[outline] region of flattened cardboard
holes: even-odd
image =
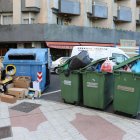
[[[16,103],[17,100],[15,96],[8,95],[2,94],[0,95],[0,99],[2,102],[11,103],[11,104]]]
[[[13,81],[14,85],[14,87],[21,88],[29,88],[30,86],[31,81],[31,77],[27,76],[20,76],[16,77]]]
[[[16,99],[20,100],[25,98],[25,94],[27,91],[27,89],[19,88],[9,88],[8,90],[8,94],[13,95],[17,98]]]

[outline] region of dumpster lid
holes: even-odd
[[[95,61],[92,61],[90,64],[80,70],[84,70],[93,65],[97,65],[96,64],[104,62],[107,58],[108,60],[107,56],[106,58],[102,58]],[[115,58],[113,57],[109,57],[109,60],[113,60]]]
[[[61,68],[66,66],[72,59],[74,57],[72,57],[67,60],[62,64],[57,67],[57,68]]]
[[[4,62],[3,60],[4,64],[6,62],[20,62],[18,61],[22,62],[21,61],[29,63],[32,63],[35,62],[33,63],[37,62],[35,63],[42,62],[40,63],[47,62],[48,58],[48,52],[47,48],[45,49],[40,48],[36,48],[28,49],[24,48],[22,49],[10,49],[6,54],[4,57]]]
[[[140,55],[136,55],[138,56],[135,56],[131,58],[130,58],[116,66],[115,65],[113,69],[116,70],[123,67],[124,66],[136,61],[136,60],[140,59]]]

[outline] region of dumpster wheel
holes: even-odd
[[[75,101],[74,104],[75,106],[79,106],[81,104],[77,101]]]
[[[62,102],[64,103],[68,103],[65,101],[66,100],[62,98]]]

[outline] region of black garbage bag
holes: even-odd
[[[91,60],[87,51],[81,51],[78,55],[74,56],[70,62],[69,67],[70,70],[77,70],[86,66],[91,63]]]
[[[6,70],[1,70],[1,80],[5,80],[6,76]]]

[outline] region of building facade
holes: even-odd
[[[131,40],[135,40],[138,46],[140,43],[140,0],[0,0],[0,46],[1,50],[8,48],[18,48],[45,47],[47,46],[52,48],[71,49],[71,46],[81,43],[102,44],[119,44],[121,39]]]

